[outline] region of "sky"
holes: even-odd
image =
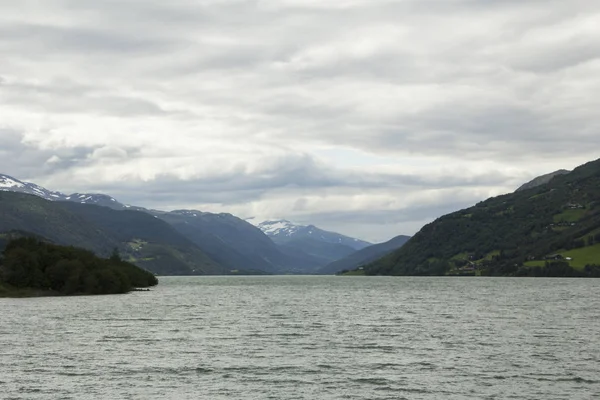
[[[594,0],[23,0],[0,0],[0,172],[62,192],[97,192],[110,194],[125,203],[165,210],[188,208],[212,212],[227,212],[256,221],[285,218],[378,243],[400,234],[414,234],[425,224],[446,213],[464,208],[491,196],[510,192],[533,177],[563,168],[570,169],[600,156],[600,2]]]

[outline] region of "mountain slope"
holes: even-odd
[[[446,215],[425,226],[400,249],[366,267],[367,274],[418,275],[471,274],[512,275],[576,275],[589,276],[594,274],[594,267],[586,268],[583,259],[564,260],[573,249],[585,249],[590,259],[600,266],[600,236],[600,159],[579,167],[571,173],[554,177],[550,182],[544,185],[489,199],[470,208]],[[554,259],[563,259],[561,264]]]
[[[226,271],[207,256],[196,246],[163,221],[159,220],[148,214],[134,211],[118,211],[105,207],[77,203],[48,201],[36,196],[20,193],[0,192],[0,233],[15,231],[30,232],[50,240],[56,244],[77,246],[90,250],[101,256],[108,256],[114,248],[118,248],[126,259],[153,272],[163,274],[220,274]]]
[[[319,266],[325,265],[329,263],[354,253],[356,250],[349,246],[342,244],[325,242],[306,235],[305,237],[298,237],[279,244],[278,245],[281,250],[287,254],[303,254],[313,258],[319,260]]]
[[[520,191],[529,189],[546,184],[552,180],[556,176],[564,175],[569,173],[570,171],[563,169],[554,172],[537,177],[519,187],[516,191]]]
[[[319,269],[317,273],[324,274],[333,274],[345,270],[352,270],[364,265],[372,262],[382,257],[403,246],[410,238],[409,236],[401,235],[395,237],[388,241],[383,243],[375,244],[357,251],[339,260],[333,262]]]
[[[5,191],[29,194],[37,196],[51,201],[64,200],[67,196],[62,193],[49,190],[35,184],[21,181],[8,175],[0,174],[0,191]]]
[[[215,214],[192,210],[178,210],[170,212],[153,212],[157,217],[167,222],[195,243],[219,263],[232,269],[261,270],[273,273],[302,273],[311,272],[317,265],[321,265],[321,260],[316,260],[305,254],[289,254],[284,252],[258,228],[247,222],[230,214]]]
[[[91,250],[100,255],[107,256],[114,247],[119,247],[119,242],[108,233],[91,224],[85,219],[62,208],[57,204],[36,196],[23,193],[0,192],[0,233],[15,231],[29,232],[51,240],[56,244],[65,245],[71,245]]]
[[[167,223],[145,212],[126,210],[117,211],[107,207],[94,205],[68,202],[61,202],[56,205],[81,216],[110,234],[122,243],[127,244],[127,251],[132,259],[136,264],[161,274],[222,274],[228,272],[209,257],[197,246]]]

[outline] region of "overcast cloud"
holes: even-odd
[[[600,156],[600,3],[596,0],[141,0],[0,0],[0,172],[65,192],[107,192],[124,202],[160,209],[191,208],[215,212],[231,212],[243,218],[285,218],[373,241],[383,241],[399,234],[414,234],[422,225],[442,215],[494,195],[509,192],[535,176],[562,168],[571,168]]]

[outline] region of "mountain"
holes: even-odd
[[[28,232],[50,240],[58,245],[71,245],[91,250],[100,255],[109,255],[113,248],[120,246],[118,240],[106,232],[94,226],[80,216],[72,213],[60,206],[60,203],[52,202],[31,194],[8,192],[0,192],[0,233],[5,235],[9,232],[14,231]]]
[[[74,193],[69,195],[56,191],[52,191],[33,183],[25,182],[4,174],[0,174],[0,191],[4,191],[22,193],[34,195],[50,201],[66,201],[87,204],[91,204],[103,206],[118,210],[129,209],[146,210],[138,207],[122,204],[112,197],[104,194],[92,193]]]
[[[230,214],[215,214],[192,210],[178,210],[170,212],[154,212],[157,217],[169,223],[179,232],[184,235],[208,253],[211,257],[221,264],[233,270],[241,269],[250,270],[260,270],[273,273],[285,271],[287,264],[281,260],[283,256],[275,244],[258,229],[252,225]]]
[[[121,243],[126,244],[126,250],[131,260],[137,264],[147,269],[160,274],[202,274],[221,274],[229,272],[212,259],[195,244],[167,223],[147,213],[133,210],[115,210],[102,206],[69,202],[61,202],[56,204],[78,215],[107,232]]]
[[[67,196],[62,193],[51,191],[32,183],[24,182],[7,175],[0,174],[0,191],[6,191],[30,194],[52,201],[60,200],[64,200]]]
[[[370,245],[370,243],[333,232],[326,231],[311,225],[306,226],[294,224],[286,220],[277,220],[275,221],[266,221],[259,224],[257,227],[273,240],[285,254],[292,256],[298,256],[311,257],[316,261],[318,268],[347,256]]]
[[[488,199],[469,208],[446,215],[425,226],[401,248],[365,267],[366,274],[374,275],[468,275],[541,276],[600,276],[600,159],[581,166],[567,174],[555,176],[547,184]]]
[[[112,197],[107,195],[101,194],[89,194],[75,193],[68,196],[65,196],[64,199],[56,199],[61,200],[83,204],[90,204],[107,207],[114,209],[121,210],[127,208],[127,207]]]
[[[309,238],[326,243],[337,244],[349,247],[355,250],[359,250],[371,245],[371,243],[339,234],[340,233],[331,232],[320,229],[311,224],[307,226],[294,224],[286,220],[278,220],[274,221],[266,221],[259,224],[258,227],[260,229],[276,243],[285,243],[302,238]]]
[[[569,173],[570,171],[563,169],[561,169],[554,172],[537,177],[519,187],[516,191],[521,191],[529,189],[546,184],[552,180],[556,176],[564,175]]]
[[[22,193],[0,192],[0,236],[5,236],[14,231],[29,232],[49,240],[56,244],[75,246],[90,250],[101,256],[108,256],[115,247],[122,253],[124,259],[155,273],[166,275],[179,274],[183,275],[198,274],[221,274],[229,272],[210,258],[198,247],[165,222],[147,213],[125,210],[121,211],[99,206],[71,202],[49,201],[37,196]]]
[[[387,242],[371,245],[355,252],[339,260],[333,262],[319,269],[317,273],[324,274],[334,274],[343,270],[353,270],[372,262],[382,257],[403,246],[410,238],[409,236],[401,235],[393,238]]]

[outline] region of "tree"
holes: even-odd
[[[115,247],[112,252],[110,257],[109,260],[113,262],[118,263],[122,261],[118,248]]]

